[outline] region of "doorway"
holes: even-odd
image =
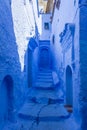
[[[46,68],[44,69],[49,68],[50,64],[49,66],[50,63],[49,58],[49,50],[46,48],[42,48],[40,51],[40,59],[39,64],[40,62],[40,68]]]
[[[12,116],[11,118],[12,114],[13,108],[13,81],[11,76],[7,75],[3,80],[2,85],[1,83],[0,94],[0,107],[1,105],[0,112],[0,119],[2,123],[6,121],[7,120],[11,120]]]
[[[68,65],[66,68],[66,106],[69,112],[70,110],[72,113],[73,101],[73,94],[72,81],[72,71],[70,66]]]

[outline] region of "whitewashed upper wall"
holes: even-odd
[[[51,21],[50,16],[51,18],[51,14],[41,14],[40,17],[40,40],[50,40],[51,27],[51,23],[50,23]],[[47,26],[50,26],[48,28],[50,29],[45,29],[45,23],[46,23],[50,24]]]
[[[61,51],[62,53],[62,49],[60,43],[60,39],[59,35],[62,31],[63,32],[65,24],[68,23],[72,23],[76,22],[74,20],[76,13],[76,12],[78,8],[78,2],[77,0],[75,6],[74,4],[74,0],[68,0],[70,1],[62,0],[61,1],[61,2],[59,10],[56,8],[55,9],[52,23],[52,27],[51,40],[52,43],[52,38],[53,34],[55,35],[55,41],[54,45],[52,44],[52,49],[54,50],[54,54],[52,54],[56,56],[54,56],[55,58],[55,63],[56,61],[55,65],[56,67],[61,66],[62,55]]]
[[[54,31],[56,27],[56,31],[58,26],[58,32],[61,32],[64,28],[65,23],[68,23],[66,22],[70,23],[69,22],[72,23],[74,19],[75,14],[78,7],[78,3],[77,2],[74,6],[74,0],[64,1],[66,0],[63,1],[61,0],[61,2],[59,10],[57,9],[55,9],[53,21],[53,25],[52,23],[53,27],[53,29],[52,27],[53,31]]]
[[[24,66],[24,59],[25,53],[27,49],[29,41],[29,38],[35,35],[35,27],[34,14],[32,13],[35,13],[35,19],[38,18],[37,9],[37,7],[36,0],[33,0],[32,4],[31,2],[28,1],[30,0],[23,1],[25,0],[16,0],[18,1],[12,0],[12,14],[13,18],[14,30],[16,38],[16,43],[17,41],[19,56],[21,65],[21,69],[23,72]],[[38,23],[37,20],[36,22]]]
[[[78,2],[77,0],[75,5],[74,2],[74,0],[68,0],[70,1],[62,0],[61,1],[61,2],[59,10],[55,8],[53,20],[52,25],[51,42],[52,58],[53,56],[54,70],[61,72],[60,71],[63,66],[64,68],[64,73],[66,74],[66,67],[68,64],[72,69],[73,75],[73,101],[74,113],[78,114],[79,112],[79,99],[80,85],[79,87],[80,82],[79,79],[80,81],[79,70],[80,72],[79,63],[79,27],[80,29],[79,20],[79,13]],[[75,65],[75,69],[72,68],[72,46],[71,47],[71,48],[66,51],[65,56],[65,66],[64,65],[63,59],[62,46],[61,48],[60,37],[60,33],[64,31],[65,25],[67,23],[75,24],[75,29],[74,40],[73,45],[74,43],[74,52],[73,52],[75,56],[75,60],[74,61]],[[54,34],[55,36],[55,41],[53,45],[52,38]],[[66,75],[64,76],[63,80],[65,84],[66,82]],[[63,85],[66,86],[66,84]],[[69,41],[68,39],[67,42]]]

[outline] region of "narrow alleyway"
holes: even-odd
[[[62,96],[60,96],[60,92],[59,91],[55,86],[53,82],[52,72],[53,71],[48,68],[49,69],[40,69],[40,70],[37,77],[38,77],[34,87],[33,87],[29,89],[29,93],[27,98],[23,106],[19,111],[17,115],[16,120],[15,122],[11,124],[12,123],[7,123],[3,130],[75,130],[76,128],[75,123],[73,118],[72,113],[67,112],[67,111],[64,107],[64,100]],[[60,85],[56,87],[59,87],[60,89]]]
[[[33,86],[29,88],[29,92],[27,96],[26,100],[24,104],[21,108],[17,113],[14,118],[15,118],[13,122],[7,122],[7,126],[6,124],[3,130],[77,130],[77,125],[74,120],[73,115],[70,111],[69,113],[64,106],[64,93],[62,89],[60,81],[56,72],[51,69],[52,65],[52,60],[50,54],[50,41],[48,40],[41,40],[39,43],[39,51],[40,49],[39,58],[39,64],[38,62],[39,69],[36,81]],[[30,71],[29,76],[31,75],[31,70]],[[31,68],[32,68],[32,62],[31,64]],[[30,81],[32,80],[30,79],[29,79]],[[30,60],[29,61],[30,63]]]
[[[0,130],[87,130],[87,0],[24,0],[0,0]]]

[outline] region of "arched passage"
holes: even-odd
[[[12,113],[13,109],[13,81],[11,76],[7,75],[3,80],[1,85],[0,92],[0,108],[1,106],[0,110],[1,108],[0,112],[0,116],[1,122],[6,120],[10,120],[11,118]]]
[[[67,66],[66,69],[66,105],[70,106],[71,108],[73,105],[73,94],[72,81],[72,71],[70,66]]]
[[[49,49],[45,47],[42,47],[40,50],[40,54],[39,58],[40,56],[39,61],[39,67],[42,68],[49,68],[50,66],[49,52]]]

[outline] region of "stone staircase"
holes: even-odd
[[[61,98],[63,97],[59,98],[59,93],[58,93],[56,88],[53,82],[52,71],[53,70],[45,69],[40,69],[39,74],[38,72],[37,80],[34,87],[31,88],[29,93],[28,96],[28,101],[30,101],[38,103],[43,103],[41,104],[45,103],[48,104],[52,103],[51,104],[63,102],[63,98]]]
[[[52,76],[52,71],[47,69],[46,70],[44,69],[40,70],[39,72],[35,86],[36,88],[41,89],[48,89],[49,90],[54,88]]]
[[[53,83],[52,72],[52,70],[46,69],[40,69],[40,70],[38,74],[37,80],[34,87],[30,88],[30,89],[26,103],[26,106],[25,104],[21,110],[20,109],[19,116],[21,118],[25,118],[29,120],[33,120],[37,119],[38,115],[43,108],[53,105],[55,106],[57,103],[58,107],[60,103],[61,105],[63,102],[63,98],[59,98],[58,92],[57,91]],[[67,112],[63,112],[67,114],[64,114],[68,116],[68,113]],[[39,116],[39,120],[40,119],[44,118],[43,117],[41,118]],[[48,116],[47,118],[50,118],[50,116],[46,115]],[[54,117],[56,114],[54,115],[53,113],[53,117],[56,118]],[[56,107],[56,109],[60,109],[58,108]],[[50,113],[52,116],[51,112],[50,110]],[[46,111],[46,114],[45,115],[48,113]],[[55,110],[55,107],[54,108]],[[47,117],[44,117],[45,118]]]
[[[51,70],[43,70],[41,68],[38,74],[38,77],[34,87],[33,87],[29,89],[29,93],[27,98],[24,104],[20,110],[19,109],[17,121],[15,124],[6,125],[4,129],[2,130],[45,130],[78,130],[74,127],[76,127],[76,125],[72,118],[71,113],[67,112],[67,111],[64,107],[63,102],[63,98],[61,98],[59,97],[59,93],[54,85],[53,81],[52,72]]]

